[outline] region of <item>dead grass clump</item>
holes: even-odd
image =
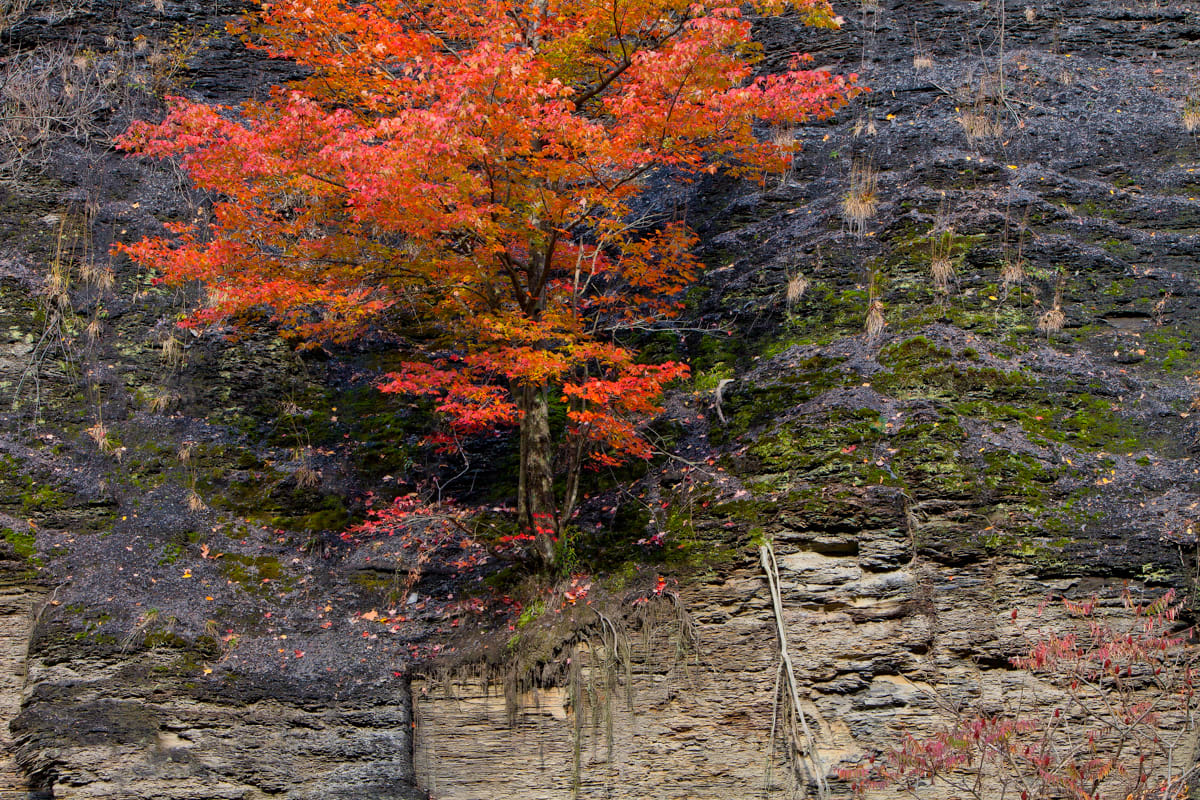
[[[158,388],[148,395],[146,401],[147,408],[151,411],[156,413],[160,413],[173,407],[179,402],[180,398],[178,394],[163,388]],[[184,448],[181,448],[180,453],[184,453]],[[188,453],[190,456],[190,449]]]
[[[1168,291],[1153,305],[1152,315],[1154,323],[1158,328],[1165,324],[1166,312],[1168,307],[1173,296],[1172,292]]]
[[[918,70],[928,70],[933,68],[934,64],[933,58],[927,53],[916,53],[913,57],[913,67]]]
[[[207,506],[197,492],[193,490],[188,492],[187,505],[189,511],[195,512],[199,512],[207,509]]]
[[[305,464],[297,468],[295,474],[297,485],[302,488],[313,488],[319,485],[321,478],[321,472]]]
[[[178,338],[173,335],[170,335],[162,341],[160,354],[163,362],[173,369],[180,367],[184,361],[183,346],[183,342]]]
[[[1063,289],[1061,281],[1056,288],[1052,307],[1039,316],[1037,323],[1037,329],[1049,337],[1061,331],[1065,324],[1066,318],[1062,309]]]
[[[875,120],[869,116],[864,117],[859,117],[855,122],[852,128],[852,136],[856,138],[863,136],[861,135],[875,136],[878,131]]]
[[[809,286],[811,282],[801,273],[798,272],[789,278],[786,289],[786,302],[789,307],[793,305],[801,299]]]
[[[940,293],[945,294],[949,293],[949,286],[955,275],[955,268],[950,258],[938,256],[931,260],[930,270],[932,281],[936,290]]]
[[[855,162],[851,169],[850,186],[842,201],[843,216],[853,233],[859,236],[864,235],[867,221],[874,216],[878,203],[876,171],[867,162]]]
[[[1186,132],[1191,133],[1195,133],[1200,130],[1200,96],[1192,96],[1186,102],[1181,117],[1181,122]]]
[[[1004,125],[980,106],[974,109],[960,113],[958,120],[966,136],[969,145],[973,147],[981,143],[1000,138],[1004,132]]]
[[[942,294],[947,294],[956,272],[952,257],[954,242],[954,228],[947,228],[931,238],[931,254],[930,269],[931,277],[935,290]]]
[[[1065,322],[1065,315],[1059,305],[1056,305],[1039,316],[1037,323],[1037,329],[1042,332],[1050,336],[1059,332],[1063,329]]]
[[[884,304],[877,298],[870,301],[865,322],[865,332],[870,339],[875,339],[882,333],[886,326],[886,321],[884,317]]]
[[[1027,280],[1028,276],[1023,258],[1018,257],[1016,260],[1004,260],[1000,275],[1002,289],[1006,292],[1014,286],[1022,284]]]
[[[65,137],[85,141],[104,132],[99,120],[114,98],[114,94],[124,90],[124,79],[83,51],[69,48],[39,48],[28,53],[14,56],[0,66],[0,181],[17,181],[29,171],[44,166],[52,141]],[[0,1],[0,31],[13,15]]]
[[[119,450],[119,445],[115,439],[110,435],[110,431],[102,421],[97,421],[95,424],[85,430],[87,434],[94,442],[100,451],[106,455],[110,455],[115,453]]]
[[[89,343],[94,343],[102,334],[104,325],[101,319],[97,317],[90,320],[85,329],[85,334]]]
[[[80,276],[86,284],[94,288],[102,294],[108,294],[112,292],[115,286],[115,274],[111,268],[101,267],[91,261],[87,261],[80,268]]]

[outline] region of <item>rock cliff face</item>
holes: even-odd
[[[419,413],[384,403],[368,384],[383,358],[369,349],[304,359],[265,333],[235,343],[177,333],[171,322],[187,302],[105,255],[108,247],[203,207],[171,172],[125,161],[105,148],[109,136],[175,86],[227,103],[289,75],[285,66],[256,61],[215,29],[232,5],[36,2],[4,11],[4,86],[60,120],[48,129],[19,131],[36,147],[0,153],[9,177],[0,200],[0,377],[6,400],[0,443],[0,526],[7,544],[0,669],[0,711],[12,720],[14,762],[34,796],[62,798],[348,798],[787,797],[812,792],[812,771],[831,772],[909,731],[931,730],[962,704],[1051,703],[1053,689],[1009,668],[1009,659],[1064,616],[1047,595],[1100,596],[1113,609],[1123,581],[1146,593],[1194,583],[1200,475],[1193,463],[1200,214],[1200,145],[1183,118],[1199,101],[1200,5],[1061,0],[1005,4],[932,0],[852,4],[842,31],[816,34],[784,20],[761,26],[770,65],[807,50],[821,67],[858,72],[873,91],[834,123],[796,130],[805,148],[791,176],[764,188],[715,181],[660,194],[689,211],[711,270],[691,298],[692,327],[715,331],[657,343],[694,364],[695,390],[676,395],[662,427],[678,457],[654,464],[631,495],[602,495],[585,514],[601,545],[578,544],[591,576],[591,606],[550,595],[517,622],[473,618],[479,632],[453,639],[455,587],[439,574],[408,586],[406,555],[382,543],[349,549],[335,533],[361,514],[361,495],[417,475]],[[788,733],[777,628],[784,628],[815,749]],[[783,620],[776,617],[759,548],[770,542],[776,555]],[[476,644],[451,666],[428,655]],[[662,598],[644,588],[657,572],[669,578]],[[662,549],[628,544],[661,533]]]
[[[526,700],[512,727],[505,698],[469,682],[416,691],[418,777],[441,798],[607,796],[671,798],[783,796],[812,790],[811,760],[789,758],[780,715],[780,658],[767,583],[749,539],[774,542],[788,639],[822,770],[848,764],[909,732],[931,731],[968,705],[991,710],[1051,707],[1054,689],[1008,667],[1045,630],[1068,624],[1045,596],[1111,596],[1123,580],[1152,594],[1154,584],[1192,582],[1196,484],[1193,400],[1200,150],[1181,120],[1194,77],[1200,7],[1075,3],[1008,4],[1003,21],[995,3],[862,3],[840,33],[814,41],[776,22],[762,32],[775,51],[811,50],[818,64],[859,71],[875,92],[838,124],[799,131],[806,152],[793,176],[765,190],[700,191],[692,200],[713,268],[699,313],[736,331],[735,342],[690,341],[699,389],[719,385],[724,425],[698,403],[680,416],[687,456],[719,455],[717,480],[668,465],[651,478],[673,509],[645,521],[713,559],[678,588],[699,634],[695,653],[677,657],[678,634],[632,652],[626,673],[585,668],[573,691]],[[873,340],[862,335],[872,299],[880,299],[885,327]],[[858,216],[845,198],[864,194],[868,172],[877,206]],[[597,623],[589,652],[614,648]]]

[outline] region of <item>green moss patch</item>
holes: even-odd
[[[226,553],[220,561],[222,574],[228,582],[238,586],[250,594],[268,594],[291,590],[294,582],[286,574],[279,560],[271,556],[254,556],[232,553]]]

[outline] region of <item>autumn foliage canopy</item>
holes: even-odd
[[[572,511],[580,464],[650,455],[638,425],[654,414],[664,384],[687,374],[683,364],[639,364],[620,332],[672,317],[698,266],[689,253],[694,237],[684,226],[633,211],[648,175],[727,171],[755,178],[791,165],[794,125],[829,115],[859,90],[850,79],[804,69],[798,56],[788,72],[755,76],[758,53],[744,7],[717,0],[392,0],[278,0],[241,25],[247,44],[306,67],[308,77],[233,109],[173,99],[164,122],[135,124],[120,140],[122,148],[151,156],[177,158],[196,185],[216,195],[209,221],[167,225],[169,234],[118,248],[176,285],[198,280],[207,287],[207,302],[189,321],[194,326],[269,309],[280,326],[310,342],[346,342],[369,332],[390,334],[406,361],[382,383],[383,391],[434,396],[452,437],[517,424],[521,430],[520,519],[528,529],[558,530]],[[826,0],[760,0],[752,5],[758,14],[794,13],[811,26],[836,24]],[[566,407],[565,429],[552,427],[548,408],[558,402]]]

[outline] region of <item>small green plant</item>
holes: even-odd
[[[158,562],[161,566],[171,565],[175,564],[183,553],[183,547],[177,543],[171,542],[164,545],[161,555]]]
[[[184,77],[189,69],[191,61],[204,49],[216,35],[210,25],[200,29],[194,27],[177,24],[164,41],[160,42],[152,48],[146,59],[149,70],[148,80],[150,92],[160,97],[177,93],[185,87]],[[155,0],[156,4],[160,4],[163,0]]]
[[[555,563],[562,577],[568,577],[579,570],[579,556],[577,550],[577,541],[581,535],[578,528],[572,525],[566,525],[563,529],[556,547]]]
[[[516,621],[515,626],[519,631],[538,619],[545,611],[545,602],[542,600],[537,600],[524,608]]]
[[[9,543],[16,555],[25,559],[31,559],[35,556],[36,550],[36,542],[33,533],[21,533],[10,528],[2,528],[0,533],[5,541]]]

